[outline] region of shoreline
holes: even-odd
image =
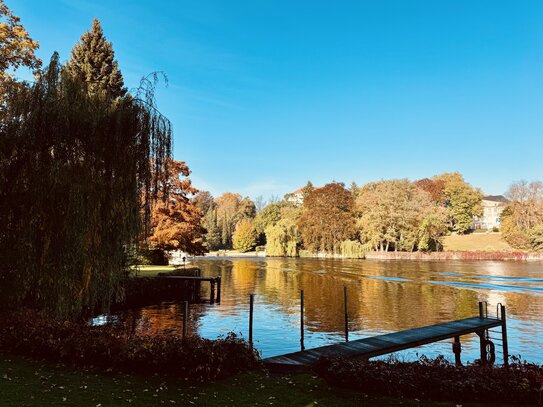
[[[501,251],[444,251],[440,252],[367,252],[364,257],[357,260],[401,260],[426,261],[474,260],[489,261],[543,261],[543,252],[531,252],[513,251],[509,252]],[[194,257],[194,259],[217,259],[240,258],[301,258],[342,259],[347,259],[356,260],[356,259],[332,253],[319,253],[309,254],[305,252],[303,256],[293,257],[286,257],[266,256],[264,252],[256,252],[238,253],[231,251],[218,255],[215,253]]]

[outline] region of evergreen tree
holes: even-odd
[[[206,215],[204,221],[204,226],[207,230],[206,238],[206,242],[209,250],[215,250],[220,248],[222,243],[221,238],[221,230],[217,223],[217,213],[216,209],[210,209]]]
[[[127,91],[124,85],[123,78],[117,62],[114,58],[114,53],[111,42],[106,41],[99,20],[93,19],[92,30],[84,33],[80,38],[80,42],[75,45],[72,50],[70,59],[66,67],[67,71],[74,76],[87,83],[88,87],[91,92],[105,91],[111,96],[115,98],[124,96]]]

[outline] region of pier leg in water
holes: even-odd
[[[301,300],[300,325],[300,335],[301,333],[300,339],[301,351],[305,350],[304,341],[304,290],[301,290]]]
[[[483,329],[482,331],[478,331],[477,334],[479,336],[480,342],[480,355],[481,365],[486,365],[487,360],[486,347],[486,333]],[[485,317],[484,310],[484,304],[483,302],[479,302],[479,315],[480,319]]]
[[[503,356],[504,362],[504,366],[508,367],[508,360],[509,356],[508,351],[507,326],[506,328],[506,309],[504,305],[501,305],[502,334]]]
[[[344,320],[345,328],[344,326],[345,332],[345,341],[348,342],[349,342],[348,333],[348,316],[347,297],[347,288],[348,287],[344,286]]]
[[[461,366],[461,344],[459,335],[454,337],[453,348],[453,352],[455,355],[455,363],[457,367]]]
[[[217,302],[220,303],[221,299],[221,276],[218,276],[217,279]]]
[[[250,294],[250,299],[249,318],[249,343],[252,349],[253,345],[253,319],[254,299],[254,294]]]
[[[187,337],[188,327],[188,314],[189,312],[188,301],[184,301],[183,304],[184,305],[183,312],[183,326],[182,337],[185,338]]]
[[[216,281],[212,280],[210,282],[210,302],[212,305],[215,301],[215,282]]]

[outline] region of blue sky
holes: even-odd
[[[374,180],[393,178],[416,179],[447,171],[460,171],[474,185],[491,194],[503,193],[513,180],[543,179],[543,2],[539,0],[508,1],[488,0],[369,1],[205,0],[177,1],[111,0],[5,0],[41,47],[38,54],[46,61],[55,49],[65,61],[71,48],[95,17],[100,18],[106,35],[112,43],[128,87],[136,86],[142,76],[154,71],[166,71],[170,86],[158,89],[158,107],[174,123],[174,158],[188,161],[195,186],[217,195],[225,191],[234,191],[246,195],[281,196],[311,180],[317,186],[333,180],[361,184]]]

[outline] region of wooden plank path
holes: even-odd
[[[504,319],[491,318],[480,316],[397,332],[331,345],[281,355],[264,359],[265,366],[272,370],[298,370],[311,367],[322,357],[370,358],[435,342],[453,338],[458,345],[458,359],[460,354],[459,343],[459,336],[477,332],[483,341],[483,334],[486,330],[501,326],[503,330],[505,326]],[[486,356],[481,345],[481,352],[482,358]],[[506,359],[507,352],[504,346],[504,354]]]

